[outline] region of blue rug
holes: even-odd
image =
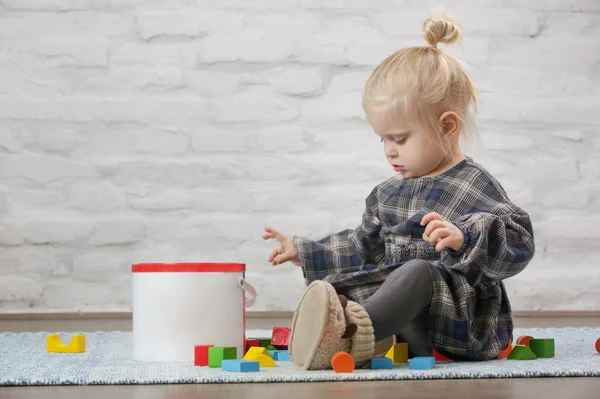
[[[307,382],[353,380],[388,380],[484,378],[550,377],[600,376],[600,356],[593,345],[600,336],[600,328],[555,328],[549,329],[517,329],[515,337],[526,334],[539,338],[555,338],[556,358],[527,361],[499,360],[479,363],[457,362],[438,362],[433,370],[423,371],[409,370],[407,365],[398,365],[392,370],[375,370],[361,369],[349,374],[337,374],[332,371],[297,371],[290,362],[277,362],[277,367],[264,369],[255,373],[236,373],[179,363],[151,363],[132,360],[131,332],[86,332],[87,352],[78,354],[47,353],[45,343],[47,332],[31,333],[0,333],[0,385],[58,385],[204,383],[279,382]],[[268,331],[249,331],[249,336],[264,336]],[[70,334],[63,334],[66,342],[70,339]]]

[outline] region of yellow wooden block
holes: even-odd
[[[242,359],[251,361],[256,360],[257,356],[264,355],[271,358],[270,354],[266,348],[262,347],[251,347],[246,353]]]
[[[69,344],[64,344],[61,340],[59,334],[52,334],[47,336],[47,352],[72,353],[81,353],[86,351],[86,339],[85,335],[73,335]]]
[[[391,359],[394,364],[399,363],[408,363],[408,343],[399,343],[393,345],[387,353],[385,357]]]
[[[263,354],[258,356],[253,360],[259,362],[259,366],[262,368],[263,367],[276,367],[276,364],[273,358],[268,355]]]

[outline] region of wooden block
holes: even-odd
[[[393,363],[392,359],[385,357],[375,357],[370,360],[371,368],[372,369],[392,369],[393,367]]]
[[[214,347],[214,345],[196,345],[198,346],[194,346],[194,365],[197,366],[208,366],[209,358],[209,349],[210,347]]]
[[[409,359],[409,369],[416,370],[429,370],[434,368],[436,362],[434,357],[416,357]]]
[[[533,351],[528,347],[524,345],[516,345],[508,357],[509,360],[533,360],[537,358]]]
[[[290,355],[288,350],[278,350],[277,353],[277,360],[280,361],[291,361]]]
[[[270,355],[273,359],[273,360],[277,361],[278,359],[278,351],[276,350],[268,350],[268,351]]]
[[[247,352],[249,348],[254,347],[259,347],[260,345],[260,341],[255,339],[246,339],[246,343],[245,350]]]
[[[260,347],[251,347],[246,353],[243,358],[245,360],[255,360],[255,358],[261,355],[266,355],[270,357],[270,355],[266,348]]]
[[[596,341],[595,346],[595,347],[598,353],[600,353],[600,338]]]
[[[266,348],[269,351],[275,351],[278,349],[272,345],[267,345]]]
[[[397,343],[392,346],[387,353],[385,357],[390,358],[394,364],[399,363],[408,363],[408,343]]]
[[[520,336],[519,336],[516,342],[517,346],[518,345],[530,346],[530,340],[534,338],[535,337],[524,335]]]
[[[555,355],[555,343],[554,339],[549,338],[549,339],[534,339],[529,340],[529,346],[537,358],[553,358]]]
[[[251,338],[251,340],[255,340],[259,341],[259,344],[257,346],[266,348],[269,345],[271,345],[271,338],[267,337],[253,337],[255,338]]]
[[[507,345],[501,350],[497,356],[497,359],[503,359],[508,357],[512,351],[513,350],[512,339],[509,339],[509,341]]]
[[[355,361],[353,357],[349,353],[343,352],[338,352],[332,357],[331,364],[333,368],[336,373],[352,373],[355,368]]]
[[[276,347],[281,348],[287,348],[288,346],[289,337],[291,329],[287,327],[274,327],[272,333],[271,344]]]
[[[237,372],[256,372],[260,371],[260,367],[259,362],[255,361],[249,361],[241,359],[227,359],[222,361],[222,369],[226,371]]]
[[[208,351],[209,357],[208,366],[214,368],[218,367],[222,367],[222,361],[224,360],[237,359],[237,347],[216,347],[212,346],[214,347],[209,347]]]
[[[433,350],[433,357],[434,357],[436,361],[443,362],[447,361],[451,361],[453,360],[447,357],[435,350]]]
[[[64,344],[61,340],[59,334],[49,334],[46,339],[46,344],[47,352],[62,353],[82,353],[86,351],[86,338],[84,334],[73,335],[70,340],[69,344]]]
[[[261,368],[264,367],[276,367],[276,364],[273,358],[268,355],[263,354],[258,356],[253,360],[258,362]]]

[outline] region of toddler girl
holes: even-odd
[[[293,362],[300,369],[331,369],[331,358],[336,352],[345,351],[353,355],[358,368],[390,345],[390,338],[408,343],[409,356],[432,356],[432,348],[451,359],[480,361],[495,358],[512,338],[513,326],[510,306],[503,280],[521,272],[534,256],[535,246],[529,214],[511,202],[501,184],[485,169],[461,151],[458,139],[474,130],[475,89],[460,63],[437,48],[437,43],[454,43],[461,35],[457,21],[447,14],[430,18],[423,23],[426,45],[401,49],[387,58],[374,71],[364,87],[363,106],[367,120],[383,143],[385,157],[397,174],[376,186],[368,196],[361,224],[354,229],[333,234],[316,241],[299,237],[287,238],[275,229],[267,228],[263,239],[277,239],[280,245],[270,254],[269,261],[276,265],[289,261],[302,267],[308,286],[294,313],[289,348]]]

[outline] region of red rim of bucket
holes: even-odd
[[[246,269],[245,264],[239,263],[162,263],[144,263],[140,264],[136,264],[132,265],[132,273],[148,273],[171,272],[244,272]]]

